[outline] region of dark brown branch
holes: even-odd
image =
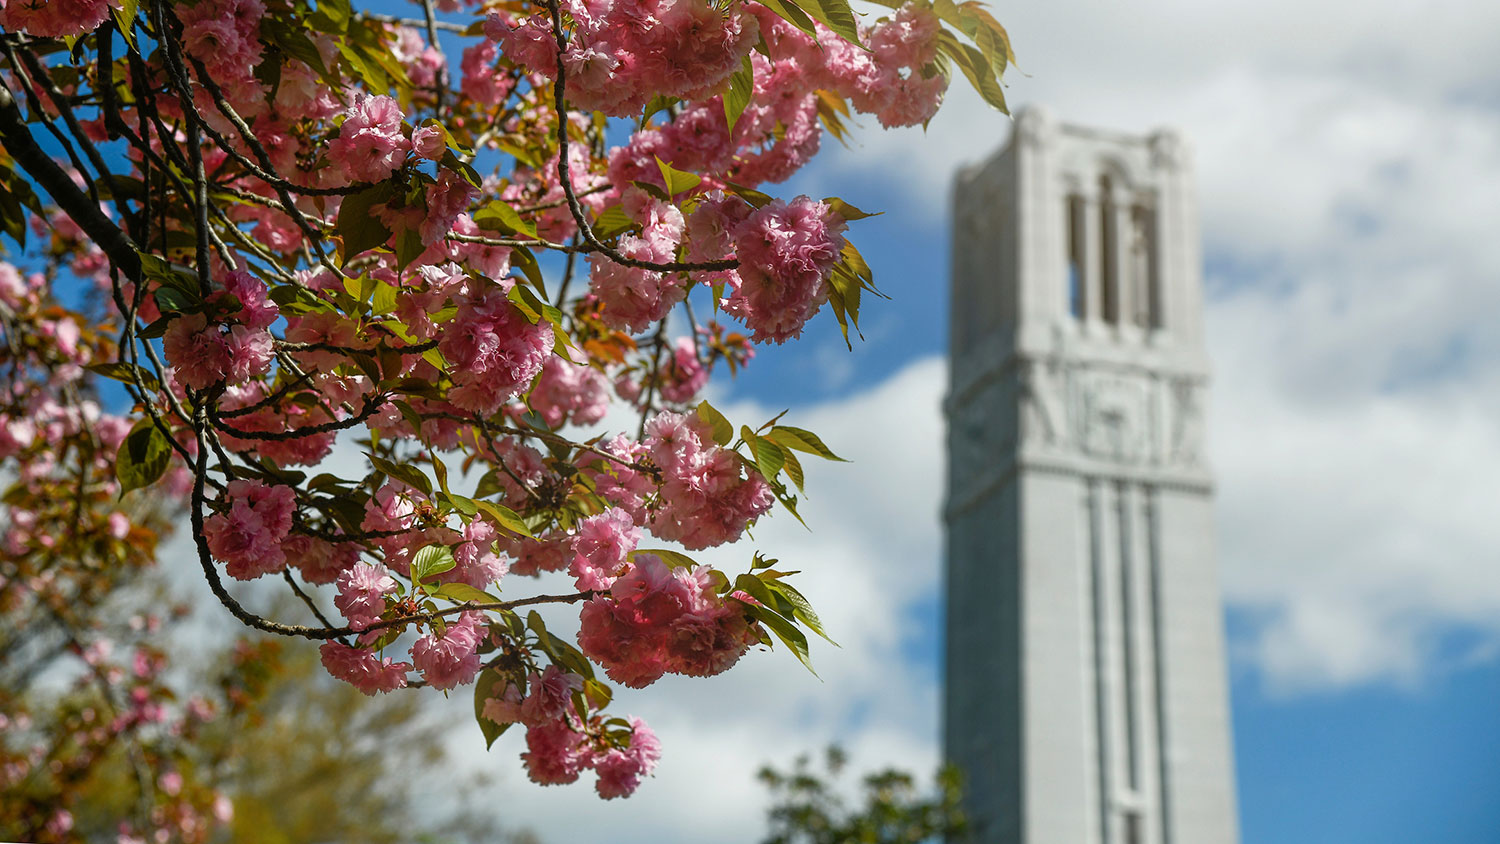
[[[470,611],[513,610],[521,607],[548,604],[571,604],[590,599],[604,593],[590,590],[566,595],[543,595],[511,601],[489,602],[469,602],[456,606],[432,612],[421,613],[383,620],[358,629],[347,627],[329,631],[337,635],[361,634],[407,624],[427,622],[439,618]]]
[[[0,143],[17,163],[36,181],[105,254],[113,265],[135,284],[142,281],[141,260],[135,243],[108,218],[100,209],[40,147],[30,132],[10,90],[0,85]]]
[[[381,395],[366,399],[364,406],[359,413],[346,419],[306,426],[281,432],[259,431],[248,431],[224,424],[217,414],[214,414],[213,423],[214,427],[239,439],[271,441],[284,441],[351,428],[362,423],[377,413],[386,403],[386,396]]]

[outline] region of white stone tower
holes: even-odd
[[[947,756],[965,772],[974,844],[1236,844],[1238,837],[1220,597],[1214,555],[1211,478],[1204,461],[1204,410],[1208,369],[1203,339],[1200,251],[1193,175],[1187,145],[1171,131],[1138,137],[1059,124],[1039,109],[1018,112],[1010,144],[988,160],[960,173],[956,182],[950,351],[946,697],[945,736]]]

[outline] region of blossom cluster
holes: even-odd
[[[691,676],[712,676],[730,668],[760,638],[738,601],[719,598],[713,586],[711,568],[671,569],[655,555],[639,554],[625,575],[614,581],[607,596],[601,594],[583,605],[579,641],[584,653],[605,667],[610,678],[626,686],[642,688],[669,672]]]
[[[268,301],[265,284],[242,270],[224,275],[224,288],[208,298],[208,307],[225,313],[223,319],[211,322],[205,313],[194,313],[174,320],[162,340],[168,359],[174,364],[176,378],[184,386],[201,390],[218,383],[242,384],[268,370],[273,356],[273,339],[268,329],[278,316],[278,308]]]
[[[521,755],[532,780],[542,784],[561,784],[576,781],[583,770],[593,769],[597,774],[596,789],[606,800],[630,795],[653,770],[661,756],[661,746],[653,731],[639,718],[628,719],[628,740],[610,742],[597,718],[581,718],[574,703],[584,686],[583,678],[552,665],[540,673],[531,672],[524,683],[506,682],[502,692],[483,701],[482,717],[498,725],[523,724],[526,728],[527,751]]]
[[[0,159],[0,223],[27,255],[0,272],[0,470],[18,479],[0,511],[4,553],[39,568],[66,550],[115,562],[150,556],[157,539],[142,511],[184,505],[213,594],[254,627],[317,641],[323,669],[368,695],[412,687],[477,688],[486,738],[507,723],[526,727],[524,765],[537,783],[570,782],[592,769],[603,798],[629,795],[655,767],[662,748],[644,722],[607,717],[608,680],[639,689],[670,673],[703,678],[727,670],[753,647],[818,623],[758,566],[736,581],[686,555],[737,541],[778,503],[794,513],[804,477],[799,455],[836,459],[815,434],[776,423],[738,429],[701,397],[715,370],[745,367],[759,346],[799,339],[826,305],[846,331],[873,279],[846,232],[863,213],[837,198],[772,197],[759,188],[787,180],[857,113],[890,127],[925,124],[941,101],[952,65],[998,80],[1004,32],[972,4],[912,3],[862,24],[842,0],[820,0],[814,16],[790,0],[564,0],[556,5],[438,0],[424,29],[343,3],[207,0],[146,6],[105,0],[0,0],[0,28],[19,34],[6,84],[25,95],[28,113],[0,102],[7,123],[47,120],[48,134],[69,133],[67,161],[43,167],[44,152]],[[287,581],[319,621],[299,626],[259,616],[234,600],[220,579]],[[578,612],[577,646],[545,630],[542,613]],[[52,295],[60,280],[82,283],[83,295]],[[956,29],[976,47],[955,52]]]

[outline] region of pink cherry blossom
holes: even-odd
[[[442,633],[432,632],[418,639],[411,650],[413,664],[430,686],[440,689],[449,689],[472,682],[481,667],[477,648],[484,631],[482,615],[476,612],[463,612],[455,623],[449,625]]]
[[[428,160],[436,161],[441,159],[447,150],[443,129],[439,126],[429,125],[414,130],[412,137],[413,152],[419,157]]]
[[[395,591],[396,583],[383,566],[359,564],[345,570],[337,579],[339,593],[334,599],[335,605],[354,629],[361,629],[376,621],[385,610],[384,596]]]
[[[366,695],[372,695],[376,692],[387,692],[407,687],[407,673],[413,667],[407,663],[393,663],[389,657],[380,659],[370,650],[350,647],[336,642],[327,642],[320,646],[320,654],[322,663],[329,674],[354,686]]]
[[[584,519],[579,523],[573,543],[574,555],[571,570],[580,591],[608,589],[616,576],[626,564],[626,557],[639,543],[641,532],[627,512],[618,508],[611,508],[601,513]]]
[[[654,770],[661,756],[661,745],[654,732],[639,718],[631,717],[632,736],[628,747],[624,749],[611,749],[595,762],[595,769],[598,776],[596,788],[600,796],[606,799],[629,796],[638,788],[642,780]]]
[[[507,400],[526,389],[541,370],[553,344],[553,330],[545,320],[533,325],[509,302],[503,290],[492,285],[479,294],[466,297],[457,317],[449,324],[439,344],[439,349],[450,364],[455,386],[449,393],[449,401],[466,410],[491,414]]]
[[[530,395],[530,407],[551,427],[559,427],[565,420],[578,425],[589,425],[601,420],[609,407],[608,383],[602,373],[590,366],[571,363],[561,357],[550,356],[544,365],[540,377]]]
[[[843,244],[844,222],[823,203],[800,196],[789,203],[777,199],[754,212],[733,231],[742,285],[727,309],[743,319],[757,341],[782,342],[800,335],[802,327],[827,299],[827,279],[839,259]]]
[[[732,666],[745,651],[760,639],[737,602],[721,600],[711,588],[710,571],[705,566],[690,572],[685,569],[671,570],[655,555],[639,555],[625,575],[614,582],[608,596],[598,596],[586,602],[581,614],[580,646],[587,655],[603,666],[612,680],[631,687],[645,687],[668,672],[699,676],[717,674]]]
[[[387,95],[360,96],[347,112],[337,138],[329,143],[328,156],[351,181],[380,181],[389,177],[402,166],[411,144],[402,134],[401,123],[403,115],[396,101]]]
[[[211,553],[226,564],[226,572],[237,579],[248,580],[281,570],[286,564],[280,544],[290,531],[295,504],[292,488],[285,486],[270,486],[255,480],[235,480],[226,485],[225,500],[228,505],[224,512],[216,513],[204,522],[204,535]]]

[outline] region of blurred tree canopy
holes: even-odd
[[[812,772],[808,756],[799,757],[790,771],[782,772],[766,766],[758,775],[770,791],[774,801],[767,813],[771,832],[763,844],[919,844],[923,842],[958,842],[966,840],[967,825],[959,805],[962,792],[958,770],[948,765],[938,772],[931,790],[920,790],[912,774],[891,768],[865,775],[855,799],[848,798],[849,789],[839,780],[847,767],[847,755],[834,745],[824,753],[824,772]]]

